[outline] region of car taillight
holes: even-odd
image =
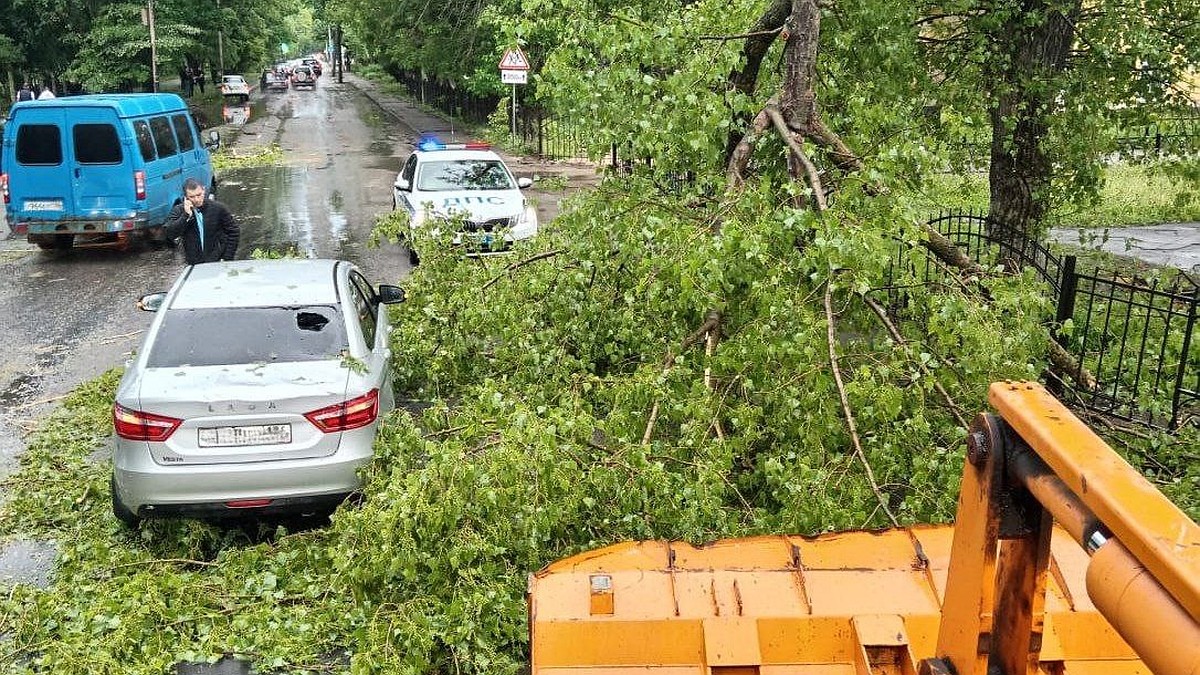
[[[0,176],[0,193],[2,193],[4,203],[6,204],[10,203],[9,178],[7,173],[2,173]]]
[[[130,409],[119,404],[114,404],[113,413],[114,429],[119,437],[130,440],[163,441],[170,437],[181,424],[183,420]]]
[[[142,171],[134,171],[135,194],[135,199],[142,200],[146,199],[146,186],[145,173]]]
[[[307,413],[305,417],[323,432],[327,433],[350,430],[362,427],[371,423],[376,419],[378,412],[378,389],[373,389],[368,393],[350,400]]]

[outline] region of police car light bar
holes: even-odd
[[[426,137],[421,139],[418,145],[418,149],[422,151],[447,150],[474,150],[491,149],[490,143],[474,141],[464,144],[445,144],[435,137]]]

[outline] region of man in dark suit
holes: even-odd
[[[240,228],[228,208],[214,199],[206,199],[206,188],[194,178],[188,178],[184,185],[184,199],[173,207],[166,222],[165,235],[170,241],[179,238],[183,246],[186,262],[192,264],[234,259],[240,238]]]

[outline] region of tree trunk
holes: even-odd
[[[1019,0],[1020,4],[1009,9],[1009,16],[997,33],[1001,52],[994,60],[986,81],[993,83],[989,113],[992,127],[991,158],[989,174],[990,202],[989,232],[1005,241],[1015,242],[1021,231],[1039,237],[1047,209],[1053,166],[1043,144],[1049,129],[1048,119],[1063,92],[1054,80],[1065,68],[1073,38],[1072,21],[1047,0]],[[1079,14],[1081,0],[1071,0],[1068,10],[1073,18]]]
[[[730,87],[748,96],[754,93],[763,59],[791,12],[791,0],[773,0],[771,4],[749,31],[751,36],[745,40],[742,51],[743,61],[741,68],[731,72],[728,79]],[[751,119],[750,115],[738,113],[728,135],[724,162],[729,163]]]
[[[785,119],[792,128],[805,131],[815,126],[816,110],[816,95],[814,89],[817,56],[820,31],[820,11],[815,0],[793,0],[791,14],[786,24],[787,38],[784,55],[784,76],[780,94],[780,108]]]

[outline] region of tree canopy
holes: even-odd
[[[12,0],[11,10],[0,15],[0,66],[32,81],[59,81],[76,83],[88,91],[141,90],[150,80],[150,35],[142,17],[148,3],[125,0]],[[225,69],[234,72],[251,71],[279,57],[281,44],[313,46],[323,44],[312,19],[312,9],[303,0],[212,0],[199,3],[182,0],[154,0],[159,78],[171,77],[185,62],[197,68],[205,63],[215,68],[219,62],[218,31],[222,32]]]

